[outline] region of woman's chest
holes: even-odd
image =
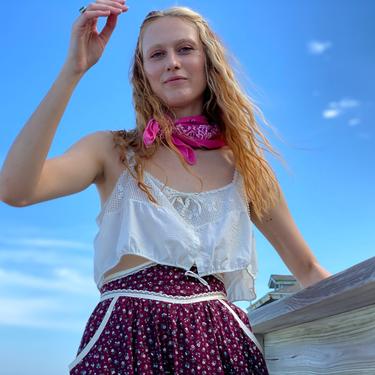
[[[224,148],[213,150],[194,150],[196,157],[196,164],[187,167],[192,171],[185,169],[176,155],[170,150],[162,148],[150,160],[146,160],[144,165],[145,173],[157,180],[162,182],[172,189],[180,192],[193,193],[198,193],[217,189],[227,185],[232,181],[234,170],[233,154],[229,148]]]
[[[149,178],[161,182],[170,188],[178,192],[198,193],[218,189],[231,183],[233,179],[235,166],[233,152],[227,147],[214,150],[194,150],[197,161],[195,165],[189,166],[193,174],[184,168],[177,156],[173,151],[161,146],[150,159],[144,161],[145,178]],[[119,178],[125,167],[119,160],[119,153],[118,149],[113,149],[113,151],[107,154],[104,166],[104,177],[97,185],[102,203],[105,202],[113,190]]]

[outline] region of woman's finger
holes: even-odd
[[[117,22],[117,15],[111,14],[108,18],[104,27],[99,35],[99,37],[103,39],[105,43],[107,43],[112,34]],[[129,9],[127,9],[123,11],[125,12]]]
[[[120,7],[120,9],[122,5],[125,5],[126,1],[127,0],[96,0],[96,3],[100,4],[109,5],[116,7]]]
[[[108,12],[118,14],[123,13],[121,12],[127,8],[123,8],[121,4],[120,5],[119,3],[120,7],[108,5],[106,4],[96,3],[92,3],[90,4],[89,4],[84,13],[81,14],[84,15],[89,11],[95,11],[99,10]]]
[[[122,12],[126,12],[128,8],[119,2],[120,7],[113,5],[113,1],[106,0],[106,2],[95,3],[91,3],[86,7],[84,12],[77,18],[73,26],[67,60],[75,72],[85,72],[99,60],[113,32],[117,22],[117,18]],[[107,17],[106,23],[101,33],[98,32],[97,23],[99,17]]]
[[[99,39],[100,37],[104,42],[106,45],[109,40],[114,30],[117,23],[117,21],[118,15],[112,14],[111,13],[107,19],[106,23],[103,28],[99,35]]]
[[[78,26],[83,26],[89,20],[91,20],[100,17],[107,17],[112,14],[117,15],[122,14],[120,13],[125,12],[129,9],[127,8],[129,7],[125,6],[121,9],[102,4],[96,3],[92,3],[87,6],[86,11],[81,14],[77,21]],[[108,31],[105,31],[104,35],[106,35]],[[112,20],[110,23],[111,24]]]
[[[114,11],[118,10],[123,11],[127,9],[127,7],[125,4],[125,2],[117,1],[111,1],[105,0],[107,1],[101,0],[97,0],[97,2],[96,3],[92,3],[93,6],[98,6],[102,8],[100,9],[106,8],[110,9]]]

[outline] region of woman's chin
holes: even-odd
[[[192,104],[194,101],[193,99],[185,97],[181,98],[174,98],[166,99],[165,101],[167,105],[171,108],[183,108]]]

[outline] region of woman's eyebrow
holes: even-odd
[[[185,38],[177,40],[173,43],[176,44],[185,43],[185,42],[193,44],[195,46],[197,46],[196,42],[193,40],[189,38]],[[159,43],[153,45],[148,48],[147,53],[152,50],[156,48],[160,48],[163,47],[163,44]]]

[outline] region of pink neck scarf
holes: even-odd
[[[190,165],[196,164],[196,158],[193,149],[201,148],[214,149],[221,148],[227,144],[221,131],[218,125],[214,124],[209,124],[207,118],[203,115],[196,115],[179,118],[175,120],[173,129],[172,130],[172,141],[185,159]],[[152,117],[148,122],[143,135],[143,141],[146,147],[153,143],[157,136],[160,130],[159,123]]]

